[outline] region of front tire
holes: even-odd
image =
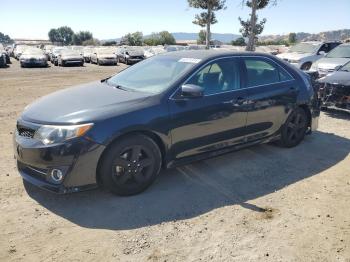
[[[115,194],[123,196],[134,195],[146,190],[158,176],[161,166],[161,154],[157,145],[153,140],[146,136],[140,134],[128,136],[114,143],[103,156],[99,171],[100,180],[102,183],[103,187]]]
[[[305,136],[308,124],[308,120],[307,116],[305,112],[302,108],[299,107],[294,110],[293,111],[288,118],[282,128],[281,133],[281,139],[280,141],[282,146],[285,147],[289,148],[297,146],[304,138]]]

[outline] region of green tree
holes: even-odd
[[[248,37],[248,42],[246,48],[247,51],[253,51],[255,50],[255,46],[258,39],[257,36],[263,32],[264,26],[266,22],[266,18],[262,19],[259,23],[258,21],[257,10],[263,9],[271,3],[276,4],[276,0],[242,0],[243,5],[244,4],[251,9],[250,18],[245,21],[243,20],[239,17],[239,21],[240,21],[242,28],[241,26],[240,33],[241,31],[243,37]]]
[[[60,42],[61,40],[58,32],[57,29],[50,29],[49,33],[48,34],[50,41],[54,43],[56,42]]]
[[[74,33],[72,29],[69,27],[65,26],[55,29],[51,29],[48,34],[50,41],[54,42],[58,42],[64,44],[64,45],[68,45],[72,43]]]
[[[159,33],[159,44],[162,45],[172,45],[176,44],[176,41],[173,35],[167,31],[163,31]]]
[[[238,39],[232,41],[231,44],[234,46],[246,46],[245,39],[242,37],[241,37],[237,38]]]
[[[198,36],[197,43],[200,44],[205,44],[206,42],[206,30],[200,30],[199,34],[198,32]]]
[[[143,36],[142,32],[135,32],[133,33],[128,33],[127,35],[123,36],[120,42],[123,44],[133,46],[141,46],[143,41]]]
[[[296,33],[290,33],[288,37],[288,42],[292,44],[297,42],[297,37]]]
[[[151,35],[144,39],[144,44],[147,45],[151,46],[162,45],[172,45],[176,43],[176,41],[172,34],[167,31],[161,31],[163,32],[156,33],[152,33]]]
[[[81,31],[79,32],[74,34],[72,39],[72,43],[75,45],[82,45],[82,43],[88,40],[93,39],[93,34],[91,32],[87,31]]]
[[[214,12],[219,10],[226,9],[225,2],[226,4],[226,0],[188,0],[189,6],[195,8],[206,10],[206,11],[196,15],[194,20],[193,23],[198,25],[203,28],[206,27],[206,48],[209,49],[210,42],[211,36],[211,25],[217,23],[217,20]]]
[[[0,43],[9,44],[13,43],[13,41],[9,36],[4,34],[1,32],[0,33]]]

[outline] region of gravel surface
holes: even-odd
[[[124,68],[124,65],[100,67],[88,64],[84,67],[57,68],[20,68],[16,60],[7,69],[0,69],[0,205],[1,209],[0,224],[0,261],[226,261],[350,261],[350,118],[348,114],[333,111],[321,114],[319,130],[306,138],[304,142],[296,148],[286,149],[271,145],[260,145],[212,159],[165,171],[150,189],[139,195],[131,197],[117,197],[103,191],[97,190],[67,195],[55,195],[23,183],[15,167],[12,145],[12,136],[17,117],[26,105],[44,95],[71,85],[92,81],[106,77]]]

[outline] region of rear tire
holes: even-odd
[[[285,123],[282,127],[280,144],[284,147],[290,148],[293,147],[297,146],[304,138],[307,130],[308,123],[308,119],[306,113],[302,108],[298,107],[290,114]]]
[[[100,166],[99,173],[101,183],[103,187],[115,194],[123,196],[134,195],[146,190],[158,176],[161,166],[161,153],[156,143],[150,138],[140,134],[135,135],[131,135],[115,142],[104,155]]]

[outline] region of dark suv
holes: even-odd
[[[104,80],[59,91],[40,99],[27,107],[18,120],[15,135],[14,149],[19,171],[25,180],[46,189],[60,193],[73,192],[99,185],[119,195],[129,195],[138,193],[146,189],[157,177],[161,168],[168,168],[235,150],[248,146],[278,140],[282,146],[291,147],[298,145],[306,135],[317,127],[319,112],[309,77],[300,70],[273,56],[265,54],[212,51],[205,50],[175,52],[159,55],[132,66],[116,75]]]

